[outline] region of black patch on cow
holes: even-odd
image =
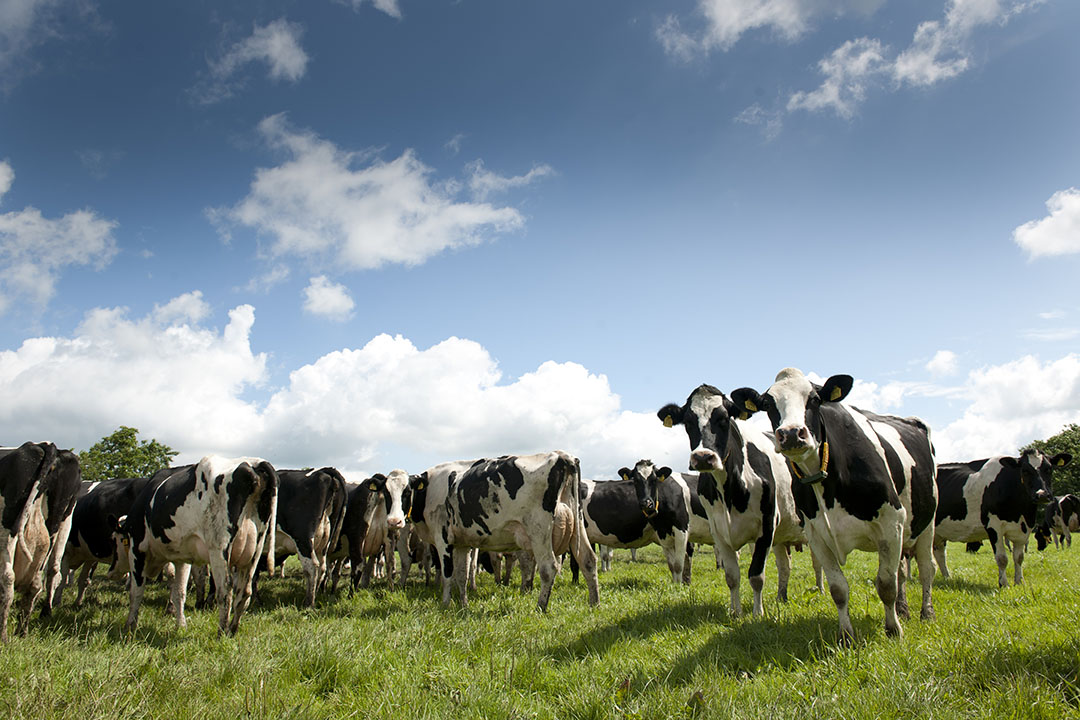
[[[106,561],[114,556],[116,550],[112,528],[107,521],[110,516],[115,518],[130,514],[131,508],[136,498],[149,481],[149,478],[124,478],[106,480],[97,484],[93,491],[78,499],[73,512],[70,538],[78,544],[84,541],[87,550],[100,561]]]
[[[984,459],[965,463],[943,463],[939,465],[937,470],[938,502],[935,524],[939,524],[947,519],[962,522],[967,518],[969,510],[964,495],[964,491],[969,478],[983,467],[988,460]]]
[[[147,490],[153,490],[145,500],[145,511],[146,522],[152,534],[164,542],[169,541],[165,531],[175,526],[174,518],[177,511],[194,491],[196,480],[195,465],[190,465],[162,477],[162,473],[156,474],[140,496],[140,500],[147,495]],[[132,534],[132,547],[143,540]],[[137,523],[132,532],[137,533],[141,528],[141,523]],[[160,477],[161,481],[156,486],[154,480]],[[132,519],[129,515],[129,524]]]
[[[3,512],[0,516],[0,522],[7,531],[12,532],[34,489],[42,484],[55,463],[57,456],[56,446],[51,443],[32,443],[28,442],[15,449],[0,451],[0,492],[4,500]]]
[[[980,511],[980,518],[984,526],[988,524],[991,513],[1004,521],[1018,523],[1025,519],[1029,525],[1034,525],[1037,507],[1026,486],[1021,483],[1021,468],[1005,466],[1001,467],[994,479],[989,483],[984,491]]]
[[[554,513],[564,486],[569,482],[578,480],[580,475],[575,461],[560,454],[548,474],[548,481],[542,501],[542,508],[547,512]]]
[[[276,472],[278,477],[278,503],[277,526],[292,538],[296,545],[298,555],[309,559],[314,556],[313,541],[323,516],[328,515],[333,518],[334,503],[337,498],[338,480],[323,469],[312,472],[300,470],[281,470]]]
[[[415,522],[420,522],[424,521],[424,515],[426,508],[426,503],[428,487],[428,476],[426,471],[419,475],[411,477],[409,485],[411,492],[411,516]]]
[[[258,490],[259,479],[255,470],[252,466],[245,462],[232,469],[230,480],[225,484],[226,500],[229,523],[229,537],[235,537],[239,526],[239,521],[244,508],[252,495]],[[215,480],[215,490],[218,486],[220,478]]]
[[[453,505],[459,515],[458,520],[463,527],[470,528],[474,526],[480,528],[481,534],[490,535],[491,531],[485,520],[489,516],[485,501],[490,499],[493,504],[497,499],[491,495],[491,486],[497,484],[498,470],[491,465],[478,463],[462,474],[460,481],[451,485],[451,492],[456,496],[457,502]]]

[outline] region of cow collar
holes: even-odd
[[[828,477],[829,451],[829,444],[827,439],[824,439],[822,445],[820,468],[818,472],[804,477],[794,462],[789,459],[788,462],[793,477],[803,484],[809,485],[820,482]],[[824,434],[824,422],[823,424],[823,436]]]
[[[658,482],[655,486],[654,497],[654,509],[651,514],[643,509],[642,512],[645,517],[650,520],[658,515],[659,507],[659,482],[664,482],[658,478]]]

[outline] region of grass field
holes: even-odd
[[[164,614],[165,587],[150,588],[134,639],[119,637],[127,602],[120,585],[98,580],[81,612],[73,609],[70,596],[49,622],[34,620],[29,636],[0,647],[0,708],[13,718],[437,718],[1047,718],[1080,717],[1080,549],[1027,554],[1025,586],[997,589],[995,564],[987,547],[974,556],[950,545],[952,579],[934,584],[935,622],[908,620],[902,640],[884,637],[882,608],[873,589],[871,556],[856,552],[845,567],[852,587],[852,619],[860,638],[852,648],[838,648],[836,613],[828,593],[814,593],[808,553],[795,555],[789,604],[775,601],[775,568],[769,561],[764,619],[729,616],[727,588],[708,551],[696,554],[693,587],[672,587],[658,550],[640,551],[638,564],[618,550],[612,571],[601,575],[601,607],[588,608],[584,585],[572,586],[568,571],[559,576],[547,615],[536,611],[534,600],[483,575],[467,609],[440,607],[435,588],[414,579],[405,593],[377,589],[321,599],[314,610],[299,609],[303,591],[299,573],[262,584],[262,603],[245,615],[236,638],[217,639],[215,612],[190,610],[185,631]],[[917,616],[919,586],[913,583],[908,595]],[[749,586],[743,578],[744,613],[749,612]]]

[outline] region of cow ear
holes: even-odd
[[[630,478],[630,471],[627,467],[622,467],[618,472],[618,476],[625,481],[628,481]]]
[[[1016,458],[1009,456],[1005,456],[1000,458],[1000,462],[1002,466],[1012,469],[1017,469],[1020,465],[1020,460]]]
[[[853,387],[853,378],[849,375],[834,375],[827,380],[819,394],[823,402],[838,402],[844,399]]]
[[[683,423],[683,411],[681,407],[674,404],[667,404],[657,412],[658,418],[663,422],[664,426],[669,428],[675,425]]]
[[[373,479],[368,481],[366,485],[368,490],[373,492],[378,491],[379,487],[378,483]]]
[[[672,468],[665,466],[663,466],[656,471],[657,477],[661,482],[671,477],[672,473]]]
[[[763,403],[760,394],[752,388],[746,387],[742,387],[731,392],[731,401],[736,411],[736,415],[739,419],[746,420],[752,415],[760,410]]]
[[[1060,453],[1051,458],[1051,463],[1054,468],[1067,466],[1071,461],[1072,457],[1070,453]]]

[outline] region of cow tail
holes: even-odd
[[[337,550],[344,524],[344,519],[348,503],[348,496],[344,478],[337,469],[328,467],[323,469],[333,480],[334,498],[333,513],[331,519],[331,535],[328,550],[330,554]]]
[[[44,456],[37,468],[33,478],[27,489],[27,493],[21,509],[16,517],[13,535],[21,530],[27,519],[30,508],[36,499],[38,495],[46,491],[46,483],[48,475],[56,464],[58,457],[58,451],[54,443],[48,442],[41,443],[27,443],[23,445],[33,445],[43,450]]]
[[[266,533],[264,537],[264,545],[266,549],[266,563],[268,573],[272,576],[275,570],[275,551],[276,527],[278,504],[278,489],[279,481],[277,473],[269,462],[260,462],[257,472],[263,477],[265,484],[262,493],[269,493],[269,509]]]

